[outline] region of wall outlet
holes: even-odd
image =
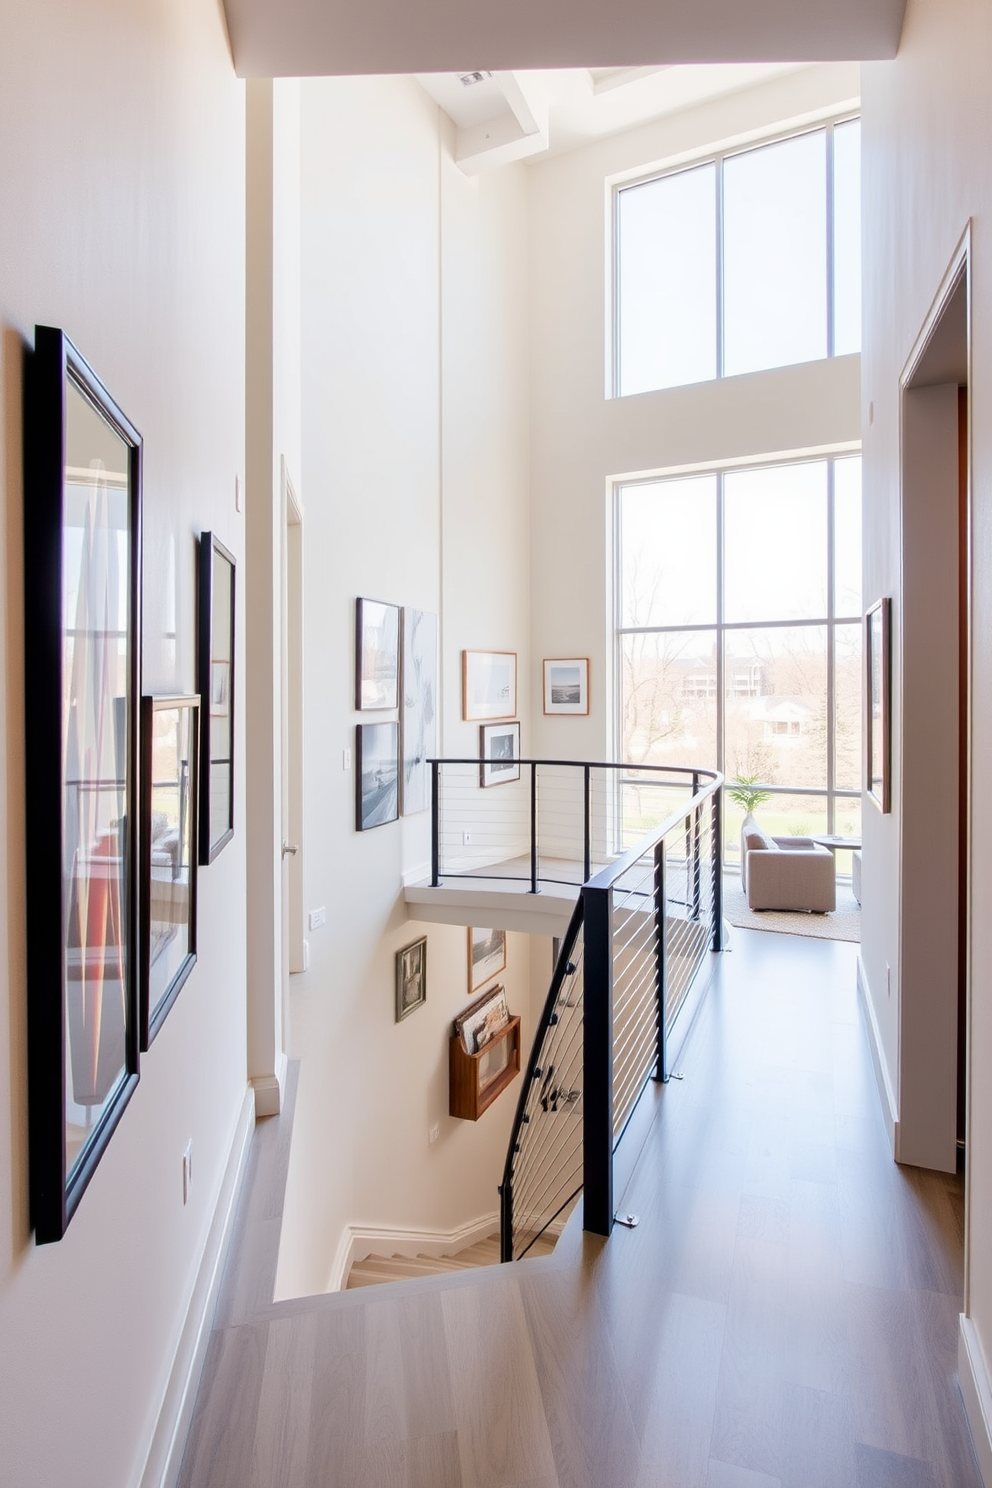
[[[429,1145],[433,1145],[437,1140],[439,1136],[439,1123],[436,1123],[429,1128],[428,1139]]]
[[[351,770],[352,766],[352,752],[351,748],[344,748],[342,752],[342,769],[346,772]]]
[[[183,1154],[183,1205],[187,1204],[192,1184],[193,1171],[192,1166],[193,1155],[192,1150],[192,1139],[190,1139]]]
[[[310,911],[308,916],[309,928],[312,931],[326,924],[326,907],[321,906]]]
[[[463,845],[466,846],[471,845],[472,841],[472,835],[470,831],[463,831]]]

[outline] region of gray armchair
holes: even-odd
[[[741,851],[742,882],[750,910],[808,911],[818,913],[833,911],[836,907],[836,874],[833,854],[806,837],[769,837],[752,821],[742,830]]]

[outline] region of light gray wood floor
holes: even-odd
[[[637,1229],[616,1228],[608,1243],[582,1235],[574,1216],[553,1256],[518,1264],[271,1304],[291,1117],[259,1124],[181,1475],[181,1488],[981,1488],[954,1374],[962,1281],[963,1196],[960,1180],[891,1163],[855,989],[855,948],[839,943],[736,930],[684,1052],[680,1073],[668,1086],[620,1209],[640,1215]]]

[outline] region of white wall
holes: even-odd
[[[211,527],[241,560],[244,539],[233,492],[243,459],[244,253],[244,90],[232,72],[220,9],[210,0],[45,0],[2,4],[0,62],[0,319],[0,487],[4,639],[0,823],[6,854],[0,922],[0,1206],[0,1482],[20,1488],[105,1488],[136,1483],[144,1464],[245,1091],[243,792],[236,801],[238,835],[200,879],[199,960],[142,1066],[140,1083],[62,1242],[35,1249],[28,1217],[24,897],[23,708],[20,419],[22,347],[38,322],[64,326],[144,436],[144,691],[194,689],[195,538]],[[182,1204],[182,1152],[193,1137],[195,1181],[188,1208]]]
[[[989,155],[992,14],[984,0],[910,0],[897,61],[863,68],[863,186],[865,263],[863,405],[874,404],[874,422],[865,426],[865,574],[868,593],[893,595],[898,613],[901,591],[899,376],[969,217],[974,221],[972,321],[971,450],[973,513],[974,656],[972,677],[974,789],[972,856],[972,991],[968,1147],[968,1310],[986,1359],[992,1357],[992,1101],[988,1071],[992,1057],[992,923],[982,909],[992,891],[992,803],[982,783],[992,738],[992,378],[992,251],[987,234],[992,205],[992,160]],[[864,868],[865,972],[891,1080],[898,1070],[898,903],[900,813],[883,818],[866,810]],[[896,625],[896,669],[910,673],[917,658],[902,653]],[[893,998],[885,997],[884,961],[894,966]]]
[[[527,676],[530,578],[528,550],[525,183],[521,166],[470,181],[451,163],[451,135],[435,103],[410,79],[306,80],[301,86],[302,192],[303,453],[306,757],[304,849],[307,905],[327,907],[327,927],[309,932],[311,964],[291,992],[292,1049],[302,1061],[277,1287],[279,1296],[324,1289],[346,1225],[452,1230],[494,1210],[517,1085],[474,1126],[447,1116],[447,1042],[451,1020],[468,1001],[466,930],[406,921],[402,875],[428,870],[430,840],[427,814],[356,834],[353,771],[342,770],[342,750],[354,747],[354,606],[360,594],[442,614],[441,745],[446,752],[477,753],[477,727],[460,722],[461,648],[516,649]],[[394,1020],[394,959],[396,950],[425,932],[428,936],[428,1004],[398,1025]],[[525,1018],[524,1048],[532,1038],[530,938],[512,935],[505,979],[511,1007]],[[521,705],[526,749],[529,725],[525,693]],[[437,1122],[440,1139],[429,1147],[428,1129]]]
[[[857,105],[858,67],[839,65],[798,72],[534,165],[529,169],[532,368],[532,644],[531,703],[535,714],[534,749],[548,756],[607,759],[613,751],[611,719],[612,514],[608,488],[615,476],[856,441],[860,437],[858,356],[848,357],[621,399],[606,399],[609,261],[608,202],[611,180],[695,157]],[[540,666],[542,656],[591,657],[591,712],[588,718],[542,717]]]

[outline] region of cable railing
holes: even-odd
[[[558,1231],[581,1194],[584,1229],[608,1236],[614,1220],[614,1157],[649,1080],[667,1080],[671,1034],[709,953],[723,949],[721,846],[722,775],[715,771],[532,760],[519,761],[519,776],[494,791],[481,787],[479,760],[434,760],[432,882],[458,878],[514,880],[536,894],[543,883],[575,884],[579,890],[576,907],[560,947],[521,1090],[501,1186],[501,1257],[505,1262],[527,1256],[540,1236]]]

